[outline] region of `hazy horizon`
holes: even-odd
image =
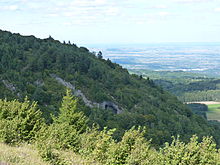
[[[214,46],[219,45],[220,47],[220,42],[149,42],[147,43],[99,43],[89,44],[85,44],[83,45],[87,46],[90,48],[94,47],[95,48],[100,48],[98,47],[103,48],[101,47],[107,48],[122,47],[126,47],[130,46],[134,47],[136,46],[140,47],[156,45],[158,46],[159,45],[163,46],[168,45],[180,45],[178,46],[185,45],[194,45],[203,46],[212,45]],[[80,45],[80,46],[84,46],[82,45]],[[77,44],[76,42],[75,44]]]
[[[87,46],[89,48],[103,48],[126,47],[130,46],[134,47],[138,46],[139,47],[155,45],[173,45],[171,44],[178,45],[202,45],[206,46],[207,44],[210,45],[220,45],[220,41],[218,42],[204,42],[206,41],[200,42],[180,42],[182,41],[176,42],[155,42],[137,43],[116,43],[118,42],[112,43],[81,43],[73,42],[69,39],[68,38],[65,40],[58,40],[60,39],[53,37],[55,36],[50,35],[43,37],[38,36],[33,34],[25,34],[13,31],[9,31],[8,29],[0,29],[0,30],[5,31],[11,32],[11,33],[15,34],[19,34],[23,36],[33,36],[40,39],[45,39],[49,37],[51,37],[56,40],[60,41],[61,43],[65,41],[65,42],[69,42],[76,44],[78,46]]]

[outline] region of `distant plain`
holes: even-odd
[[[211,76],[220,77],[220,43],[160,43],[156,44],[150,44],[128,45],[100,45],[90,46],[90,50],[95,51],[102,50],[104,58],[108,58],[114,62],[121,64],[124,67],[128,69],[144,69],[156,71],[181,71],[197,73],[204,74]]]

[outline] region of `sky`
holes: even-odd
[[[101,44],[127,44],[150,43],[173,42],[220,42],[220,0],[0,0],[0,29],[22,34],[23,35],[34,35],[39,38],[46,38],[50,35],[54,38],[63,41],[70,41],[78,45]]]

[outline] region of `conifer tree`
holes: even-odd
[[[36,102],[30,103],[26,97],[25,102],[21,103],[16,100],[10,101],[4,100],[0,100],[0,141],[12,144],[26,141],[33,140],[34,139],[36,134],[41,127],[42,122],[43,124],[43,119],[41,118],[41,114],[40,110],[37,109],[37,105]]]
[[[66,96],[63,97],[62,104],[59,110],[60,112],[60,113],[58,117],[54,119],[54,123],[59,123],[57,124],[65,123],[71,126],[73,126],[80,134],[86,127],[87,119],[86,117],[80,109],[80,105],[79,107],[77,98],[72,95],[70,90],[68,89],[66,92]]]

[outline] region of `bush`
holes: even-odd
[[[36,133],[40,130],[41,126],[41,124],[45,122],[44,121],[41,117],[41,111],[37,109],[37,105],[36,102],[30,103],[26,98],[24,102],[22,103],[16,100],[10,101],[4,100],[0,100],[0,141],[3,142],[7,143],[12,144],[23,142],[29,142],[30,140],[34,140],[35,138]]]
[[[220,160],[220,155],[218,151],[217,153],[216,145],[210,137],[204,137],[201,143],[197,142],[198,137],[194,136],[190,139],[190,142],[186,144],[180,141],[179,140],[178,138],[173,140],[173,141],[170,145],[166,143],[164,148],[160,150],[161,158],[161,163],[164,164],[169,164],[174,165],[178,164],[189,165],[187,164],[194,165],[198,165],[196,164],[203,165],[214,165],[219,164]]]
[[[61,158],[60,157],[59,153],[55,151],[54,151],[53,147],[50,146],[52,145],[46,144],[44,145],[42,145],[39,149],[38,147],[39,154],[43,160],[49,162],[53,165],[66,165],[67,163]]]
[[[80,145],[80,141],[79,134],[76,129],[72,126],[67,124],[68,123],[62,123],[58,124],[52,124],[49,126],[45,125],[45,127],[40,130],[38,134],[37,143],[40,149],[43,146],[48,144],[49,143],[52,148],[57,149],[71,149],[76,152],[77,151],[78,151]]]
[[[62,105],[61,106],[59,110],[60,113],[59,113],[57,117],[53,117],[53,123],[50,125],[44,125],[37,135],[37,145],[40,153],[42,153],[42,158],[53,157],[52,150],[61,150],[70,149],[74,151],[74,152],[78,152],[81,142],[80,138],[80,134],[81,134],[85,131],[86,127],[87,118],[84,115],[80,110],[77,99],[71,95],[69,90],[67,90],[66,96],[63,97]],[[42,148],[46,148],[44,149],[42,151]]]
[[[147,160],[149,156],[150,147],[149,142],[148,143],[144,137],[145,131],[146,130],[139,127],[136,131],[135,127],[134,127],[129,130],[125,132],[124,136],[123,136],[121,141],[114,145],[115,146],[112,145],[109,150],[108,164],[140,164]]]
[[[105,164],[108,158],[108,153],[110,146],[114,146],[115,144],[114,139],[113,141],[112,134],[114,133],[115,129],[107,130],[107,128],[104,128],[104,130],[100,131],[99,132],[97,128],[92,128],[94,129],[90,129],[85,133],[81,135],[81,140],[82,138],[81,145],[81,149],[79,153],[84,156],[88,159],[91,159],[99,162],[103,164]]]

